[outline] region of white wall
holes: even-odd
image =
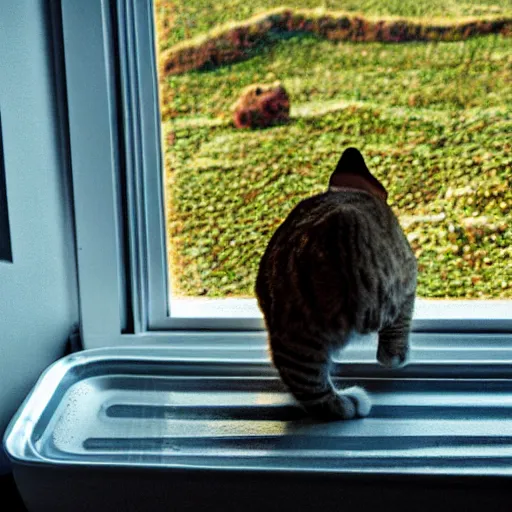
[[[4,146],[6,179],[13,258],[13,264],[0,262],[0,435],[2,435],[8,422],[43,369],[63,354],[67,338],[74,324],[78,323],[77,293],[74,244],[69,183],[59,133],[58,114],[49,21],[48,0],[0,0],[0,105]],[[6,460],[0,451],[0,474],[8,469]]]

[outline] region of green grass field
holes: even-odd
[[[341,153],[349,145],[361,149],[369,167],[388,189],[390,198],[418,258],[420,270],[418,296],[434,298],[512,298],[512,38],[492,35],[451,43],[367,43],[331,42],[308,35],[278,41],[248,60],[209,71],[162,77],[162,105],[165,148],[168,233],[173,293],[183,296],[251,296],[259,259],[271,234],[301,198],[323,191]],[[161,49],[230,20],[242,20],[262,9],[280,6],[279,2],[259,0],[251,2],[158,1],[156,7]],[[292,120],[288,125],[253,131],[236,130],[231,123],[229,109],[242,88],[254,82],[271,82],[280,78],[291,96]],[[343,10],[356,9],[374,15],[428,16],[449,16],[512,13],[512,2],[470,1],[369,1],[343,3]],[[319,2],[293,0],[286,5],[314,8]],[[340,10],[340,2],[326,1],[319,5]]]

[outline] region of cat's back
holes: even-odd
[[[260,264],[256,289],[262,309],[279,308],[279,317],[285,320],[301,311],[304,318],[314,316],[317,321],[338,318],[340,310],[352,311],[354,323],[362,304],[371,305],[373,310],[378,311],[387,302],[389,295],[398,295],[409,280],[413,284],[415,273],[415,260],[408,243],[390,207],[383,201],[365,192],[355,190],[340,192],[327,192],[304,200],[296,206],[271,238]],[[372,323],[379,323],[378,318]]]
[[[270,241],[267,248],[269,255],[287,254],[291,251],[305,256],[309,254],[312,256],[330,249],[341,254],[349,255],[365,248],[369,251],[391,239],[400,238],[401,229],[390,207],[382,201],[365,192],[353,190],[341,192],[327,192],[305,199],[298,204],[279,227]]]

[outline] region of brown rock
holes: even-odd
[[[278,124],[284,123],[289,120],[290,104],[289,97],[285,89],[280,82],[276,82],[270,85],[258,84],[253,84],[247,87],[243,90],[241,95],[233,107],[233,122],[237,128],[263,128]]]

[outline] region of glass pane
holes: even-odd
[[[323,191],[342,151],[350,145],[360,148],[370,169],[388,189],[390,199],[419,261],[418,296],[425,298],[512,299],[512,74],[511,1],[475,0],[324,0],[293,0],[282,3],[274,0],[182,0],[155,0],[165,171],[166,211],[172,297],[251,297],[260,256],[273,232],[300,199]],[[261,119],[251,110],[233,112],[233,106],[248,85],[259,84],[263,91],[276,91],[278,80],[289,98],[289,120],[282,95],[280,115],[272,127],[244,127]]]

